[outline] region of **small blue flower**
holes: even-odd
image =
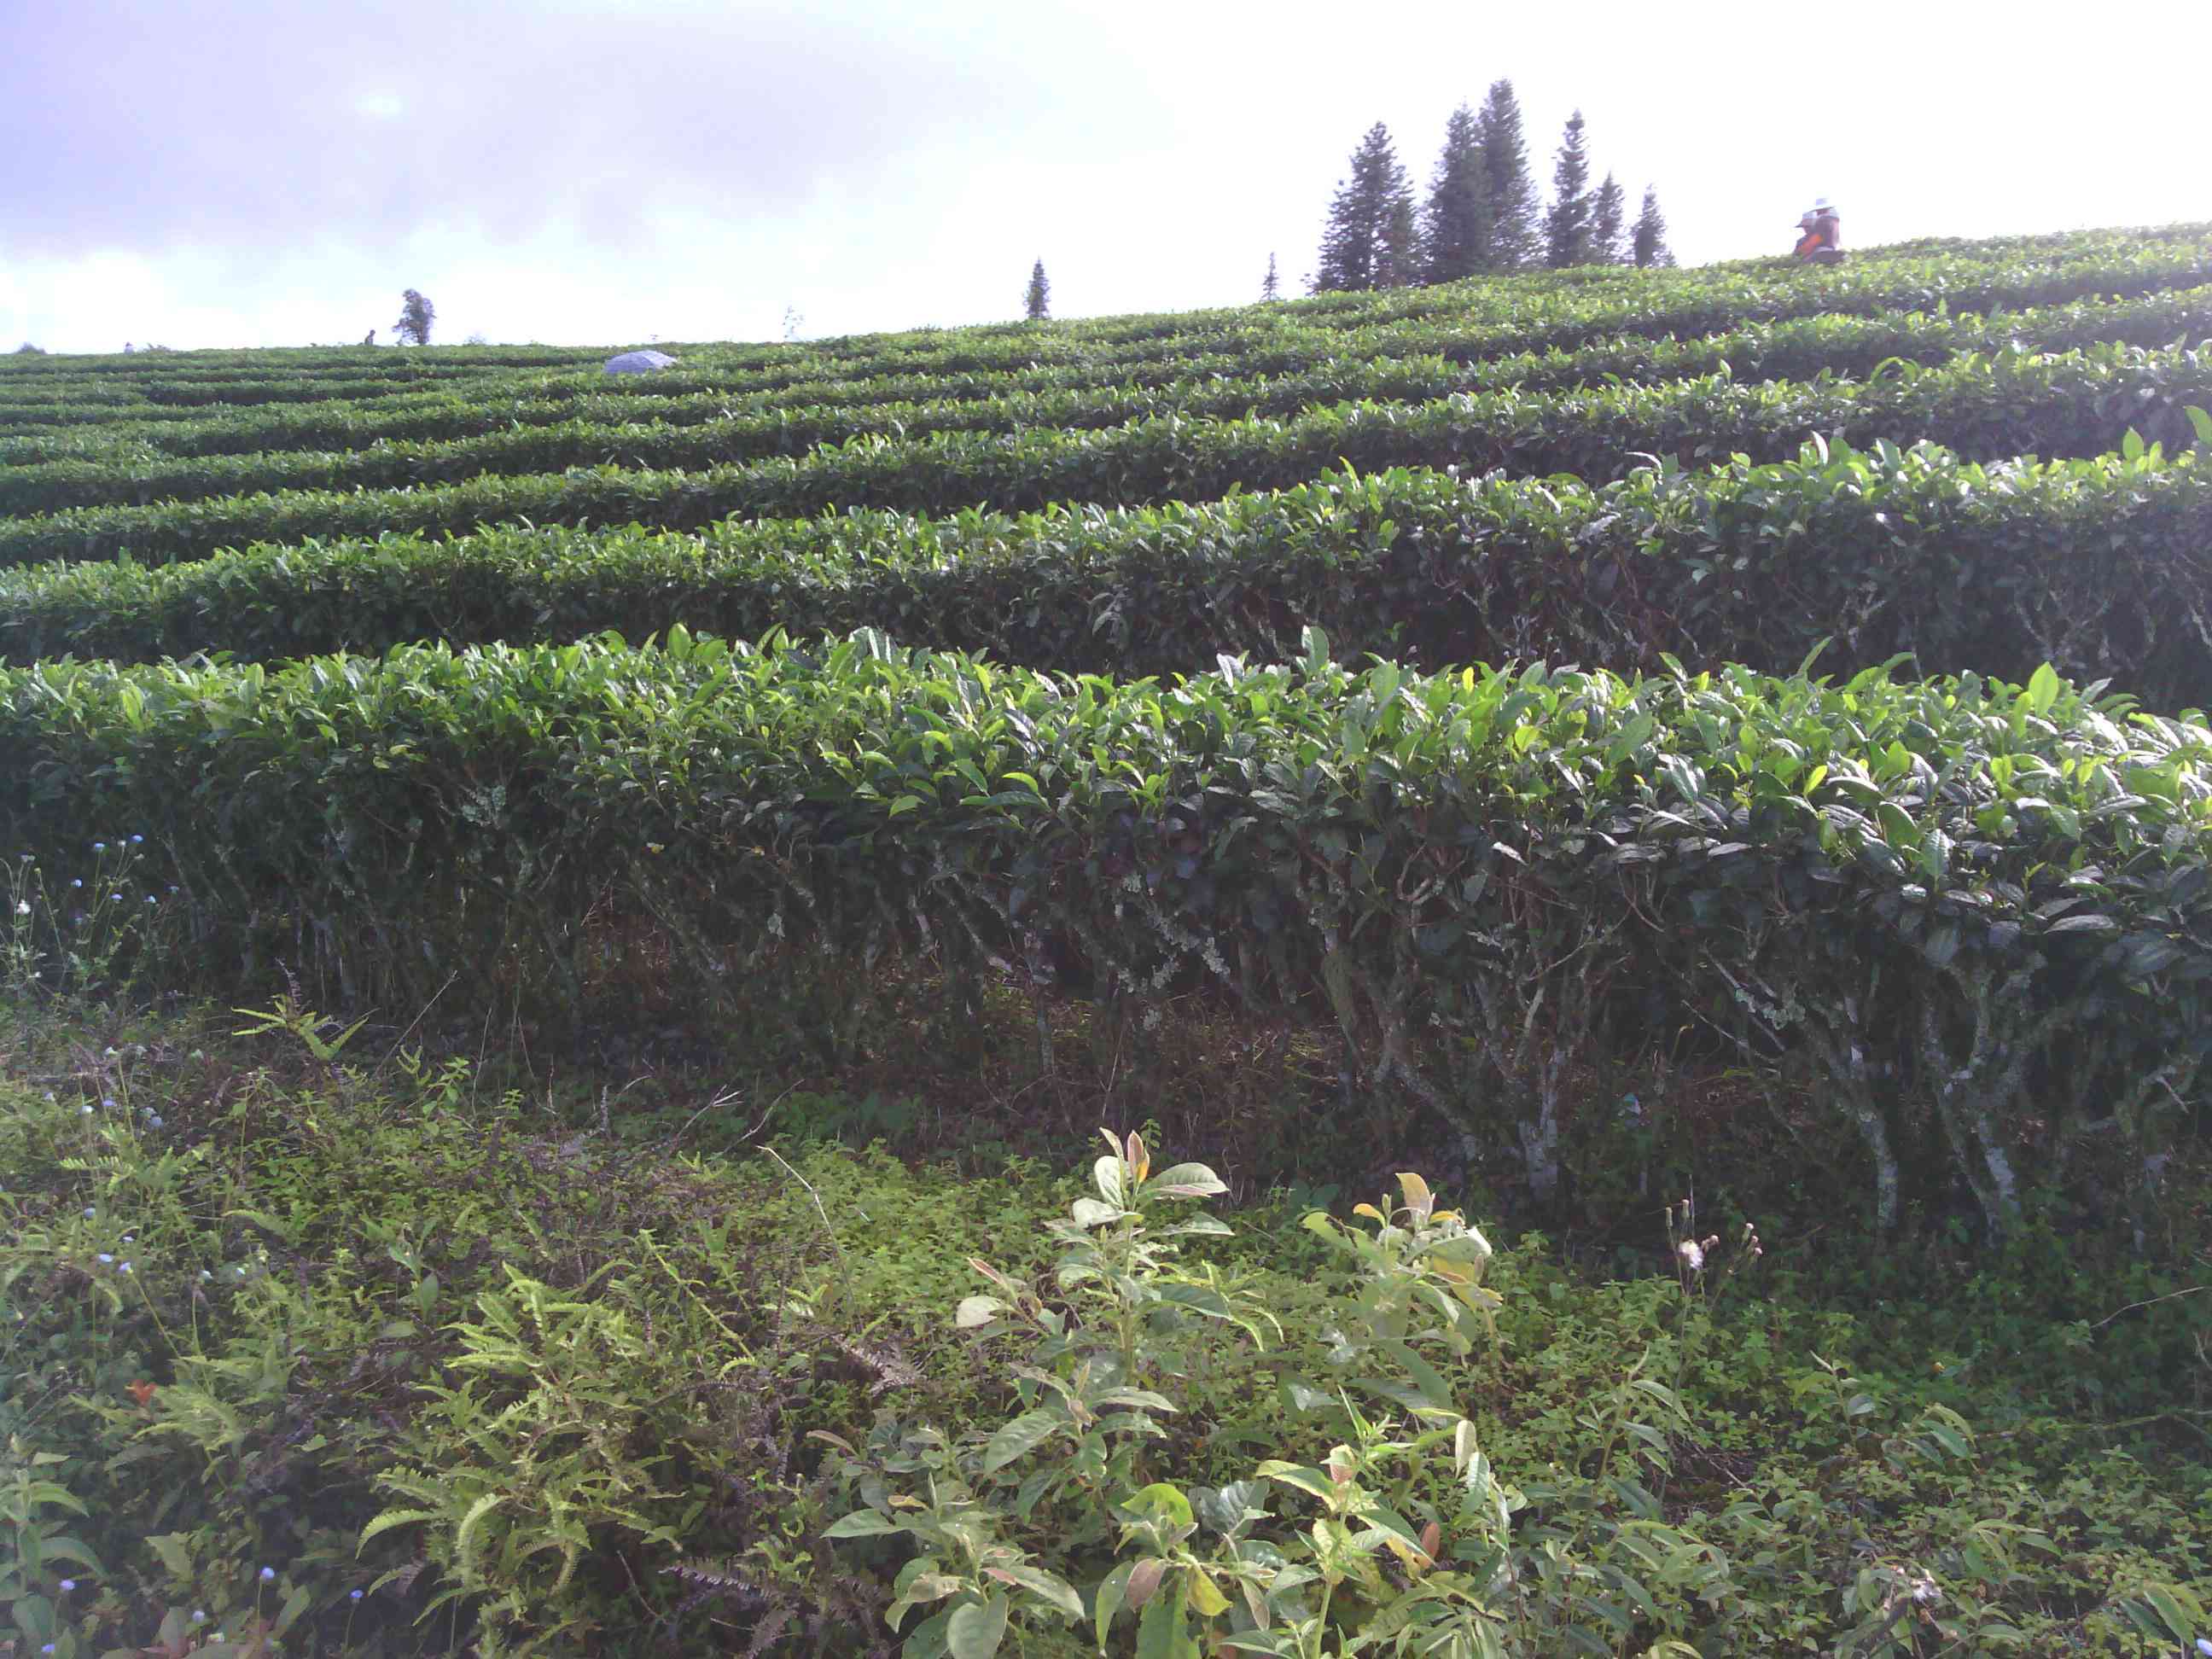
[[[266,1583],[274,1580],[277,1575],[272,1567],[264,1566],[259,1570],[258,1576],[260,1582]]]
[[[133,834],[130,838],[131,844],[135,845],[143,843],[144,838],[143,834]]]
[[[82,889],[83,883],[82,878],[72,878],[71,884],[72,889]]]
[[[96,1214],[96,1206],[88,1206],[84,1208],[82,1214],[87,1218],[94,1218]]]
[[[355,1589],[349,1592],[349,1600],[356,1602],[362,1599],[364,1592],[359,1589]]]
[[[111,892],[111,900],[114,902],[120,902],[122,898],[122,895],[118,892]]]
[[[154,895],[149,894],[145,896],[144,902],[149,905],[155,905],[158,902]]]
[[[133,1270],[131,1261],[126,1261],[120,1264],[118,1271],[123,1273],[127,1274],[131,1273]]]
[[[164,1119],[157,1115],[150,1115],[149,1119],[149,1126],[158,1130],[164,1127]]]
[[[116,1259],[112,1253],[98,1253],[97,1261],[103,1265],[112,1265]]]
[[[209,1615],[203,1610],[195,1610],[191,1616],[192,1623],[196,1625],[205,1623]]]
[[[198,1277],[204,1282],[212,1280],[212,1274],[210,1270],[201,1269]]]
[[[56,1652],[56,1644],[51,1642],[43,1644],[39,1650],[42,1656],[51,1656]]]
[[[96,841],[93,845],[95,851],[106,851],[106,841]]]
[[[110,1109],[113,1109],[117,1103],[115,1099],[112,1097],[103,1097],[101,1103],[102,1106]]]
[[[94,1109],[88,1103],[82,1105],[80,1110],[81,1115],[90,1115],[94,1114]]]
[[[76,1580],[70,1578],[64,1578],[58,1582],[58,1589],[64,1593],[73,1592],[76,1589]]]

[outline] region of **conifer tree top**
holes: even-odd
[[[1316,293],[1374,288],[1387,280],[1402,280],[1411,256],[1412,200],[1409,184],[1386,125],[1379,122],[1369,130],[1351,158],[1349,178],[1340,184],[1332,203],[1314,281]]]

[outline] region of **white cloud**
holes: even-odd
[[[1705,0],[1684,20],[1622,0],[1586,0],[1568,40],[1555,15],[1418,0],[1377,7],[1370,27],[1171,1],[826,0],[805,10],[750,0],[495,0],[453,14],[425,0],[334,0],[311,14],[268,0],[80,0],[40,35],[21,100],[0,94],[0,152],[30,156],[12,251],[0,248],[0,334],[64,349],[108,349],[149,336],[179,346],[351,339],[390,324],[409,285],[439,305],[441,337],[598,342],[775,336],[787,303],[805,313],[809,335],[1012,317],[1033,258],[1044,258],[1060,316],[1234,303],[1255,297],[1271,251],[1289,288],[1310,270],[1330,191],[1364,129],[1384,119],[1417,185],[1425,185],[1447,113],[1502,74],[1516,81],[1540,188],[1569,108],[1584,109],[1596,173],[1616,172],[1632,204],[1656,181],[1677,252],[1689,262],[1781,252],[1813,195],[1838,200],[1852,244],[2203,216],[2196,77],[2212,14],[2169,12],[2157,51],[2124,31],[2074,30],[2059,48],[2008,6],[1968,0],[1917,9],[1903,33],[1881,9],[1851,19]],[[63,72],[137,6],[148,25],[88,91]],[[413,31],[427,44],[402,75],[362,70],[357,40]]]

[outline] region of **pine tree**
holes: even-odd
[[[1033,321],[1048,319],[1049,315],[1049,284],[1041,258],[1034,263],[1024,299],[1025,317]]]
[[[1392,271],[1394,245],[1401,258],[1410,252],[1401,235],[1410,223],[1411,190],[1385,125],[1379,122],[1370,130],[1351,159],[1351,179],[1340,182],[1333,200],[1312,284],[1316,293],[1368,289],[1378,286]],[[1409,211],[1401,218],[1401,204]]]
[[[1426,204],[1425,280],[1431,283],[1456,280],[1493,267],[1492,212],[1477,118],[1464,102],[1451,114]]]
[[[1674,265],[1674,258],[1666,243],[1667,225],[1657,203],[1656,186],[1648,185],[1642,200],[1641,210],[1632,232],[1632,250],[1633,263],[1639,268]]]
[[[1417,285],[1421,282],[1424,260],[1422,243],[1413,199],[1409,191],[1394,199],[1385,234],[1382,262],[1377,271],[1376,287],[1395,288]]]
[[[410,288],[403,292],[403,311],[392,331],[403,343],[410,341],[417,345],[428,345],[435,319],[434,306],[423,295]]]
[[[1628,263],[1625,235],[1625,192],[1609,171],[1595,196],[1591,218],[1590,253],[1594,261],[1616,264]]]
[[[1592,201],[1587,188],[1589,166],[1583,113],[1577,108],[1568,120],[1555,161],[1553,203],[1546,217],[1546,260],[1552,268],[1561,268],[1587,264],[1590,257],[1590,224]]]
[[[1276,256],[1271,250],[1263,282],[1261,298],[1263,302],[1273,302],[1279,299],[1280,295]]]
[[[1489,257],[1483,269],[1494,270],[1518,269],[1533,262],[1537,251],[1537,194],[1530,172],[1520,108],[1510,80],[1501,78],[1492,84],[1477,118],[1477,137],[1490,229]]]

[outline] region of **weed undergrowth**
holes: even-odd
[[[177,944],[177,887],[157,888],[150,874],[143,833],[90,841],[69,860],[44,864],[32,853],[15,854],[0,863],[0,906],[4,906],[4,922],[0,922],[0,988],[18,1006],[27,1007],[45,995],[72,999],[128,994],[144,966]]]
[[[1079,1180],[1059,1156],[915,1164],[838,1136],[920,1131],[888,1104],[801,1091],[508,1090],[470,1060],[395,1053],[289,1000],[252,1012],[137,1013],[38,994],[10,1001],[0,1091],[0,1595],[14,1654],[793,1653],[1179,1652],[1697,1653],[2170,1652],[2209,1635],[2212,1300],[2203,1286],[2203,1200],[2177,1189],[2152,1249],[2060,1215],[1990,1244],[1752,1215],[1753,1188],[1620,1195],[1647,1231],[1485,1232],[1412,1176],[1380,1202],[1284,1186],[1231,1209],[1190,1125],[1119,1134]]]

